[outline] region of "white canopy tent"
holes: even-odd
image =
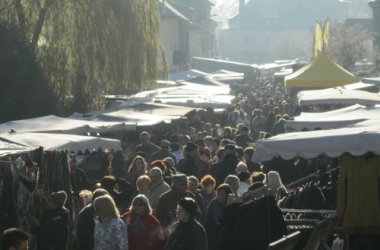
[[[0,157],[1,157],[12,154],[16,154],[30,151],[35,148],[31,148],[27,146],[22,145],[0,138]]]
[[[346,89],[337,87],[339,88],[333,88],[318,90],[314,90],[300,91],[298,94],[298,101],[300,105],[336,105],[334,104],[351,105],[357,104],[366,105],[373,105],[380,104],[380,95],[376,93],[366,92],[368,91]]]
[[[359,156],[368,152],[372,152],[379,155],[380,153],[380,126],[368,127],[346,128],[326,130],[321,130],[305,132],[298,132],[281,134],[267,139],[260,140],[256,142],[256,150],[252,159],[257,162],[261,162],[270,160],[278,156],[286,160],[288,160],[299,155],[307,159],[314,158],[322,154],[324,154],[330,157],[337,157],[346,152],[353,154],[351,155]]]
[[[136,126],[149,126],[158,124],[163,122],[167,123],[171,123],[173,121],[171,120],[176,120],[181,118],[181,116],[168,116],[149,114],[139,112],[135,112],[127,110],[118,110],[120,111],[109,112],[99,114],[89,117],[88,119],[92,121],[110,121],[108,122],[124,121],[136,124]]]
[[[120,106],[121,108],[125,108],[131,111],[145,113],[143,114],[148,114],[166,116],[173,116],[175,117],[180,116],[184,116],[196,109],[182,106],[170,105],[157,103],[149,102],[145,102],[133,105],[129,105],[125,102],[123,102]]]
[[[190,69],[190,70],[178,72],[172,73],[170,73],[168,78],[173,81],[182,80],[186,80],[194,77],[201,76],[205,76],[209,75],[208,73],[193,69]]]
[[[95,121],[104,121],[113,122],[122,121],[136,124],[136,126],[148,126],[155,125],[161,123],[170,123],[174,120],[182,119],[187,114],[196,109],[193,108],[161,104],[157,103],[153,103],[145,98],[135,98],[120,102],[119,106],[115,107],[105,110],[96,111],[92,112],[86,114],[84,119]]]
[[[287,127],[289,127],[299,131],[304,129],[313,130],[317,128],[322,129],[328,129],[345,127],[351,125],[368,120],[376,120],[380,121],[380,106],[365,106],[357,104],[351,106],[331,111],[323,112],[303,112],[298,116],[294,117],[294,120],[289,120],[285,121]]]
[[[0,140],[5,140],[22,145],[26,148],[37,148],[41,146],[46,150],[64,150],[77,151],[81,150],[84,151],[87,149],[91,150],[100,148],[105,149],[112,149],[117,150],[121,149],[121,144],[120,140],[89,136],[85,136],[62,134],[38,133],[14,133],[0,133]]]
[[[205,107],[220,108],[224,108],[228,106],[231,102],[234,96],[230,95],[230,87],[226,84],[211,80],[208,84],[203,84],[187,82],[181,82],[180,81],[181,85],[176,87],[160,88],[155,90],[145,91],[138,93],[132,96],[132,98],[152,98],[153,102],[154,102],[172,105],[176,105],[188,107],[197,107],[201,108]]]
[[[155,97],[158,95],[189,95],[189,96],[193,95],[197,96],[220,95],[230,95],[230,87],[226,84],[220,83],[215,81],[208,85],[196,83],[193,83],[181,81],[181,85],[179,86],[163,88],[158,88],[158,89],[140,92],[131,97],[140,98]]]
[[[52,115],[48,115],[50,116],[46,116],[35,118],[22,120],[12,121],[6,123],[0,124],[0,132],[9,132],[12,130],[18,132],[44,132],[55,133],[78,134],[85,134],[95,132],[99,133],[113,131],[118,131],[123,130],[132,131],[136,129],[136,124],[132,123],[122,122],[106,122],[88,121],[68,118],[64,118]]]

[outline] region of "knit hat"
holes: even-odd
[[[173,186],[174,184],[183,185],[187,185],[187,179],[186,175],[182,174],[175,174],[177,175],[173,175],[172,178],[172,182]]]
[[[196,143],[190,142],[186,144],[185,149],[187,152],[191,152],[197,149],[198,147],[198,145],[194,144]]]
[[[67,196],[66,192],[62,190],[63,191],[54,192],[49,195],[50,199],[54,202],[57,207],[63,207],[66,201],[67,197]]]
[[[193,217],[197,216],[198,212],[198,207],[194,200],[194,199],[188,197],[184,197],[179,200],[178,205],[185,209],[189,214]]]

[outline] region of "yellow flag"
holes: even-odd
[[[315,34],[314,45],[314,55],[315,57],[322,52],[323,46],[322,28],[320,23],[318,21],[316,24]]]
[[[324,48],[326,45],[326,48],[329,42],[329,21],[327,18],[326,20],[323,27],[323,38]]]

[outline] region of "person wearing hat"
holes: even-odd
[[[168,250],[184,249],[193,250],[207,250],[207,235],[205,230],[203,226],[198,222],[196,218],[199,210],[199,208],[194,199],[186,197],[179,199],[177,206],[176,215],[178,221],[174,223],[171,231],[168,238],[167,245]]]
[[[36,228],[36,233],[38,237],[38,249],[42,250],[46,249],[61,250],[65,250],[68,248],[69,238],[69,229],[70,213],[68,209],[64,205],[67,199],[67,195],[65,191],[61,190],[63,191],[54,192],[50,194],[45,197],[44,206],[45,210],[41,220],[41,222],[33,217],[32,219],[32,223]]]
[[[160,196],[157,207],[155,211],[155,215],[160,222],[163,227],[165,228],[171,224],[175,218],[175,213],[178,201],[184,197],[189,197],[194,199],[194,194],[187,190],[187,184],[188,184],[186,175],[182,174],[177,174],[172,176],[172,188]]]
[[[191,175],[195,176],[199,179],[204,178],[202,177],[210,173],[210,168],[207,162],[204,162],[200,157],[199,148],[197,144],[190,142],[188,143],[187,143],[184,149],[184,158],[181,159],[178,164],[177,170],[182,173],[186,174],[187,176],[191,176]]]
[[[153,153],[150,158],[149,163],[150,163],[156,160],[162,160],[168,157],[170,157],[174,162],[174,164],[176,159],[175,155],[170,152],[170,141],[166,140],[161,140],[160,145],[160,149]],[[176,167],[174,166],[173,166],[174,168]]]

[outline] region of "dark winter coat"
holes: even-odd
[[[207,250],[207,241],[206,232],[202,225],[195,219],[192,219],[186,223],[178,221],[173,224],[172,230],[169,236],[167,243],[167,250]]]

